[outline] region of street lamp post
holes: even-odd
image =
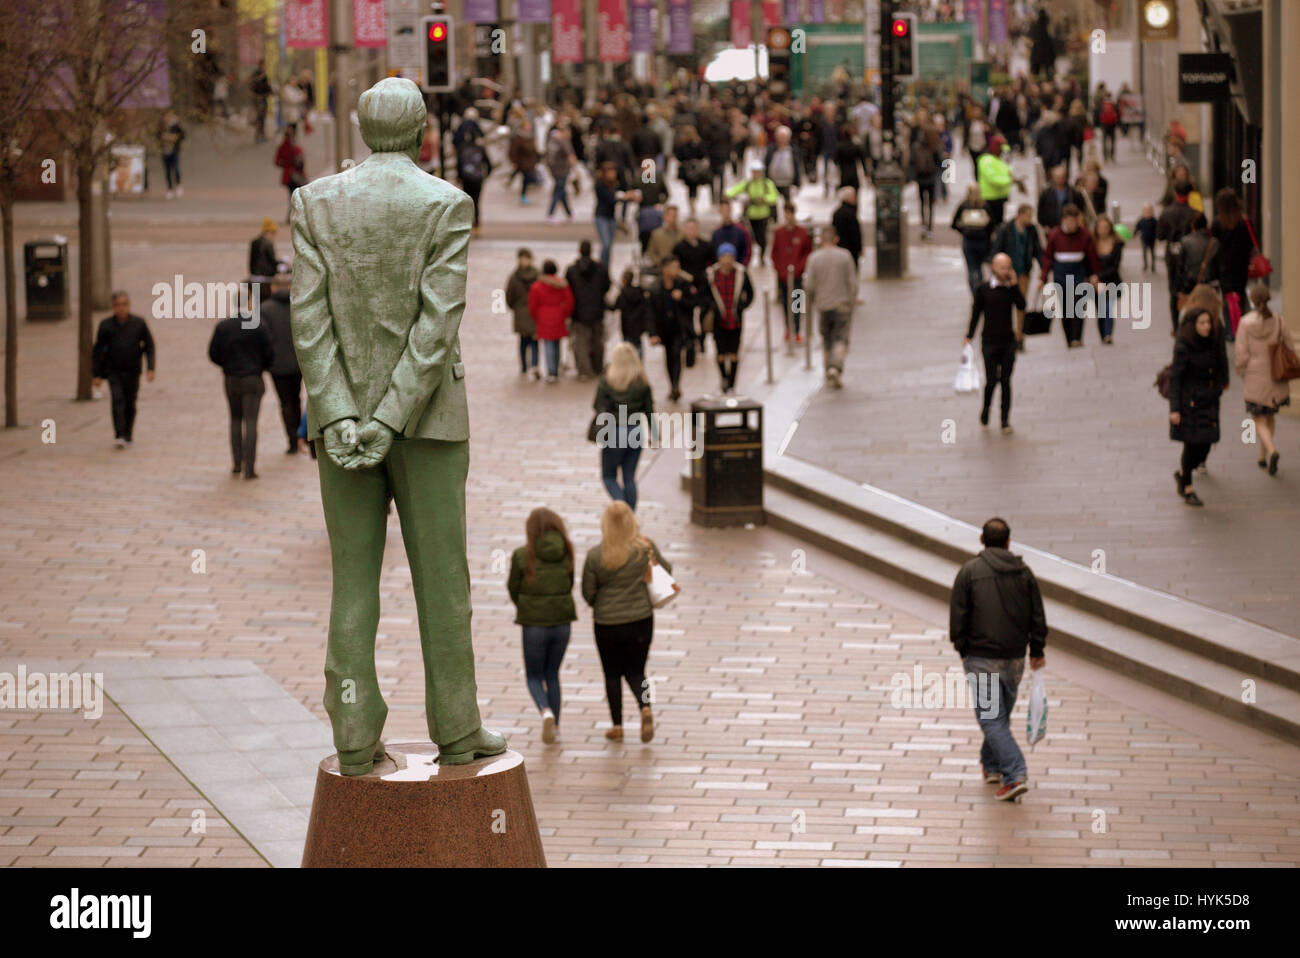
[[[880,0],[880,47],[882,159],[874,174],[876,238],[876,279],[902,278],[905,267],[906,222],[903,217],[902,202],[904,171],[899,163],[895,141],[894,43],[893,38],[894,0]]]

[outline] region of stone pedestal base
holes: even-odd
[[[302,867],[545,867],[544,853],[521,755],[513,750],[466,765],[442,767],[436,763],[437,746],[429,743],[395,743],[387,745],[388,756],[367,776],[342,776],[334,754],[320,763],[302,863]]]

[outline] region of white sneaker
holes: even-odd
[[[171,190],[167,190],[166,195],[166,200],[170,200],[174,198],[174,192]]]
[[[183,187],[179,185],[176,189],[176,195],[178,198],[183,196]]]
[[[119,437],[120,438],[115,438],[114,443],[115,447],[119,449],[125,449],[127,445],[126,441]]]
[[[542,711],[542,739],[544,743],[549,744],[554,743],[556,737],[555,730],[555,718],[551,709],[547,708]]]
[[[837,389],[842,387],[841,376],[839,369],[832,367],[827,369],[826,374],[826,380],[828,384]]]

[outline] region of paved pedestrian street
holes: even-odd
[[[504,585],[509,552],[523,542],[523,519],[538,504],[556,508],[567,521],[579,556],[597,541],[605,501],[594,450],[585,440],[590,388],[565,379],[560,386],[521,379],[508,317],[491,312],[491,293],[509,269],[514,243],[484,239],[471,248],[469,309],[461,326],[473,430],[468,527],[479,701],[488,724],[525,756],[548,865],[1294,865],[1300,861],[1300,753],[1289,745],[1218,741],[1205,717],[1175,725],[1128,690],[1116,698],[1073,677],[1094,681],[1085,664],[1052,652],[1049,639],[1049,733],[1028,755],[1033,789],[1021,804],[996,803],[979,770],[979,732],[970,710],[890,703],[900,679],[945,672],[955,664],[941,606],[924,616],[881,599],[839,561],[769,529],[706,530],[689,523],[680,450],[658,450],[643,465],[644,528],[674,564],[683,597],[658,615],[649,673],[657,712],[656,740],[612,744],[589,611],[582,608],[561,676],[564,688],[559,744],[540,743],[540,724],[524,686],[518,627]],[[22,407],[29,426],[0,435],[0,660],[101,663],[110,700],[96,721],[65,711],[0,711],[0,865],[237,866],[285,860],[251,812],[216,807],[193,783],[192,758],[167,734],[167,712],[131,703],[133,669],[225,661],[282,688],[291,709],[308,710],[328,742],[328,724],[320,701],[329,597],[328,554],[314,465],[306,456],[286,456],[274,401],[263,401],[258,481],[230,477],[221,376],[205,356],[210,323],[196,320],[156,320],[158,380],[142,385],[136,443],[128,452],[113,449],[106,402],[71,403],[72,324],[28,324],[22,330]],[[377,660],[390,711],[385,739],[423,739],[421,666],[410,580],[396,519],[390,520]],[[114,268],[139,301],[151,283],[197,266],[218,275],[236,275],[243,250],[219,244],[127,245]],[[702,363],[686,375],[689,397],[713,387],[713,371]],[[656,394],[663,394],[662,362],[650,363]],[[41,423],[53,419],[56,441],[43,444]],[[1024,702],[1017,704],[1012,727],[1024,732]],[[741,380],[762,375],[756,355]]]

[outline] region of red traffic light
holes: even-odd
[[[428,35],[429,39],[438,42],[445,41],[447,34],[447,29],[445,24],[441,23],[434,23],[430,25]]]
[[[906,19],[899,18],[892,21],[892,32],[895,37],[904,37],[908,35],[909,25]]]

